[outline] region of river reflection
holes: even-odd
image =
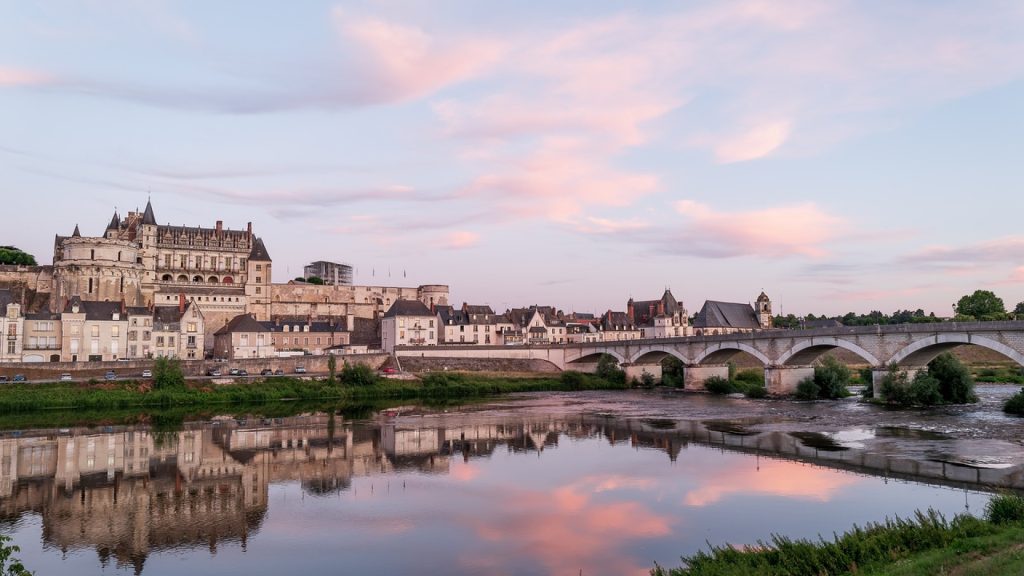
[[[811,537],[931,506],[947,514],[982,509],[986,495],[961,489],[905,482],[774,457],[802,444],[797,436],[752,435],[741,429],[725,431],[723,426],[578,415],[550,416],[482,412],[383,414],[371,420],[348,421],[339,416],[316,415],[277,419],[225,419],[189,425],[177,432],[156,434],[142,428],[10,433],[0,440],[0,512],[27,565],[39,574],[280,574],[285,573],[550,574],[646,574],[655,562],[677,566],[679,556],[713,543],[752,543],[774,532]]]

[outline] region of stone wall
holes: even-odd
[[[99,362],[17,363],[0,364],[0,375],[11,377],[16,374],[24,374],[28,380],[57,380],[62,373],[71,373],[74,379],[102,378],[108,370],[112,370],[120,377],[140,377],[143,369],[152,369],[154,360],[133,360],[131,361]],[[296,366],[302,366],[311,374],[326,374],[328,370],[327,366],[328,356],[301,356],[282,358],[248,359],[219,362],[211,360],[182,361],[183,370],[186,376],[203,376],[209,370],[217,368],[225,375],[230,368],[246,369],[251,375],[258,375],[262,369],[281,370],[287,374],[293,374]],[[376,370],[383,366],[390,356],[382,353],[374,354],[336,355],[339,372],[344,363],[364,364]]]

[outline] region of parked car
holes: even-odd
[[[219,377],[222,375],[220,370],[218,369],[211,369],[207,371],[207,375],[213,377]]]
[[[148,369],[144,369],[141,374],[142,379],[143,378],[152,378],[152,371]]]
[[[0,375],[0,383],[6,383],[9,381],[8,377],[4,375]]]
[[[307,372],[304,366],[299,365],[295,367],[294,372],[298,374],[303,374]]]
[[[12,379],[13,382],[26,382],[27,380],[25,376],[21,374],[15,374]]]
[[[386,367],[381,370],[381,373],[386,374],[393,374],[398,373],[396,369],[392,367]]]
[[[239,376],[240,374],[240,370],[236,368],[231,368],[229,371],[229,375],[232,376]]]
[[[60,374],[59,379],[61,381],[71,381],[73,376],[69,373],[64,373]]]
[[[105,373],[104,378],[106,380],[114,380],[117,378],[116,373],[112,370],[110,370]]]
[[[240,376],[247,376],[249,375],[246,369],[239,369],[237,375]]]
[[[273,375],[273,371],[269,368],[265,368],[261,370],[260,374],[263,376]]]
[[[279,375],[284,375],[284,371],[281,369],[277,369],[274,371],[274,375],[276,375],[281,376]]]

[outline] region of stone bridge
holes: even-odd
[[[841,348],[854,354],[874,370],[876,383],[891,364],[912,372],[922,368],[937,355],[962,345],[976,345],[995,351],[1024,367],[1024,321],[998,322],[907,324],[798,330],[768,330],[742,334],[541,346],[461,346],[407,347],[396,349],[396,357],[514,358],[549,361],[561,370],[593,371],[602,355],[610,354],[626,369],[629,376],[638,376],[645,371],[660,379],[662,360],[671,355],[684,363],[685,388],[701,389],[708,377],[728,375],[727,361],[743,351],[758,360],[764,365],[766,386],[771,394],[787,394],[793,392],[799,381],[813,374],[812,364],[827,351]]]

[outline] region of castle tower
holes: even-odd
[[[146,306],[154,303],[154,289],[159,279],[157,275],[157,265],[158,251],[157,246],[158,228],[151,202],[148,198],[147,203],[143,214],[139,222],[136,239],[139,243],[139,254],[144,272],[145,280],[143,284],[143,299]]]
[[[261,238],[253,236],[252,247],[246,265],[247,280],[245,286],[245,291],[248,303],[248,308],[255,316],[256,320],[263,321],[270,321],[272,268],[272,262]]]
[[[768,329],[772,327],[772,317],[771,302],[768,296],[762,291],[758,297],[755,304],[755,308],[760,326],[763,329]]]

